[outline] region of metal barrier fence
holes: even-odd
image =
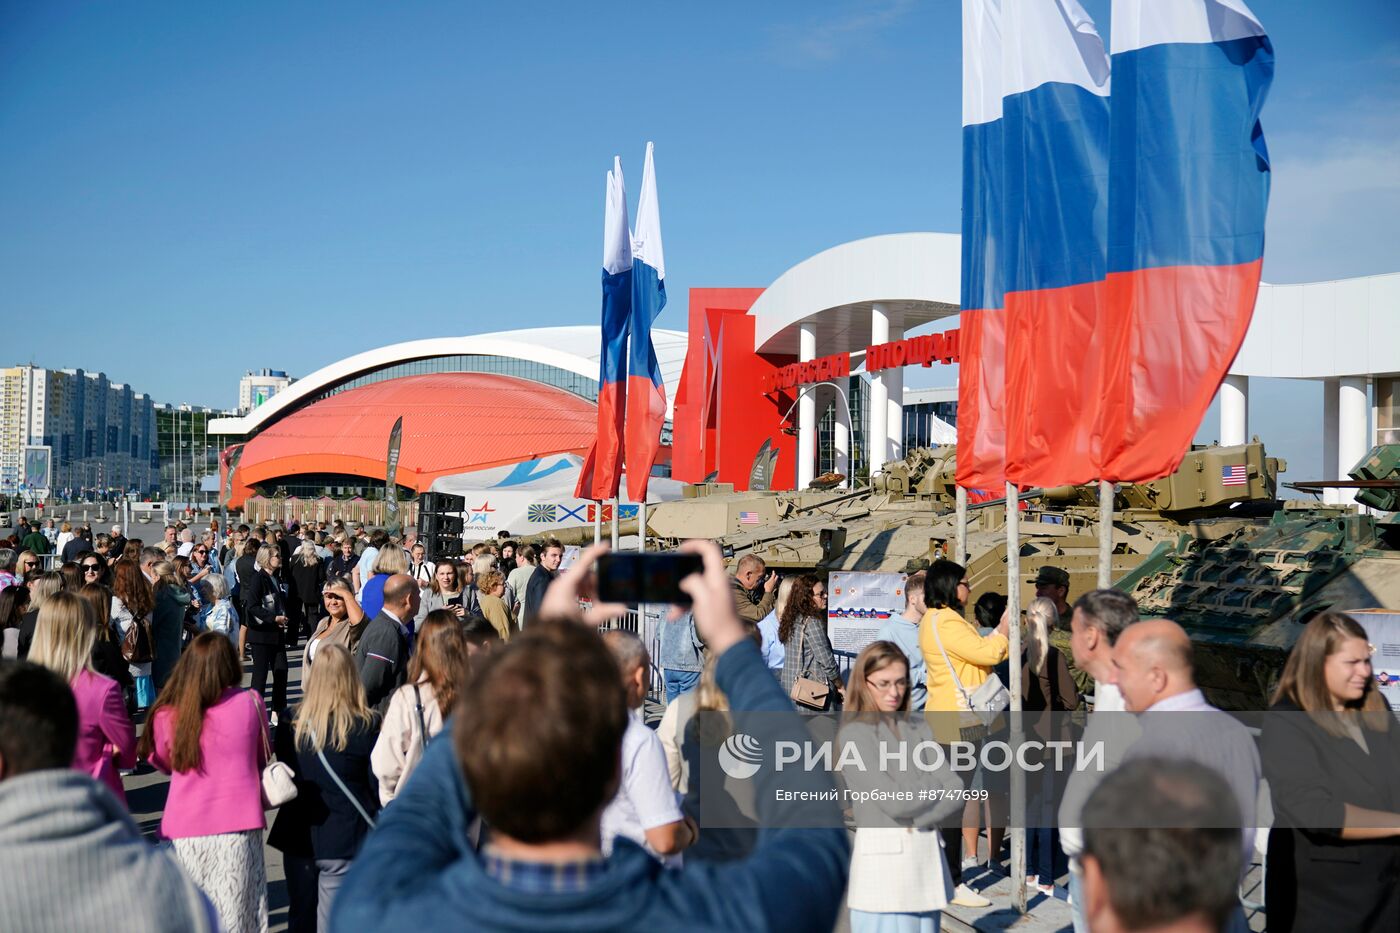
[[[664,704],[665,695],[664,674],[659,662],[661,656],[660,647],[662,629],[666,622],[667,607],[648,606],[633,610],[629,610],[625,616],[602,626],[600,630],[619,629],[632,632],[641,638],[652,660],[650,671],[649,699]],[[833,655],[838,667],[841,678],[845,680],[849,677],[850,669],[856,657],[855,653],[833,649]]]

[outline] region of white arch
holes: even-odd
[[[871,307],[879,303],[897,318],[890,323],[906,329],[958,313],[960,300],[960,235],[944,233],[916,232],[876,236],[841,244],[810,257],[784,272],[753,304],[750,313],[755,319],[755,345],[763,353],[798,353],[798,326],[805,321],[815,327],[818,355],[864,349],[871,341]]]
[[[467,355],[491,356],[540,363],[596,380],[599,373],[600,326],[567,326],[515,330],[476,335],[422,339],[376,348],[336,361],[293,383],[243,417],[210,420],[210,434],[248,436],[272,424],[311,397],[359,376],[405,362],[448,356]],[[685,333],[653,328],[653,340],[667,393],[667,418],[671,417],[688,341]]]

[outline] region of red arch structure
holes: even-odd
[[[568,392],[528,380],[488,373],[444,373],[401,377],[348,390],[313,403],[270,425],[247,442],[237,466],[230,507],[239,507],[259,483],[300,474],[349,474],[384,482],[388,438],[396,418],[404,417],[396,483],[419,492],[427,490],[438,477],[485,469],[562,453],[584,454],[592,442],[596,426],[596,405]]]

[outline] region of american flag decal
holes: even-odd
[[[1243,464],[1222,466],[1221,486],[1245,486],[1248,482],[1247,467]]]
[[[759,513],[750,511],[741,511],[739,514],[739,525],[756,525],[760,523]]]

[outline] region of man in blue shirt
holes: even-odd
[[[877,634],[877,640],[891,641],[904,652],[909,662],[909,709],[916,712],[924,709],[927,696],[925,659],[919,644],[919,625],[926,610],[923,592],[925,575],[924,571],[919,571],[905,579],[906,606],[902,614],[886,621]]]
[[[806,809],[796,821],[777,799],[780,779],[789,788],[795,775],[763,767],[752,777],[761,832],[750,856],[724,864],[698,863],[669,871],[632,841],[620,838],[607,858],[600,848],[600,813],[616,792],[628,710],[616,663],[596,633],[598,622],[622,608],[597,605],[581,615],[579,597],[591,595],[590,570],[606,546],[594,546],[552,584],[532,625],[473,672],[452,726],[430,745],[415,774],[356,857],[333,907],[332,928],[362,931],[451,929],[698,930],[830,930],[841,907],[850,847],[834,803]],[[705,570],[680,584],[693,599],[696,631],[717,659],[716,678],[736,717],[749,713],[743,730],[765,748],[809,737],[737,616],[720,552],[712,542],[696,541],[685,548],[702,556]],[[817,769],[802,776],[804,794],[836,796],[829,773]],[[468,827],[478,814],[491,829],[480,853],[471,846]]]

